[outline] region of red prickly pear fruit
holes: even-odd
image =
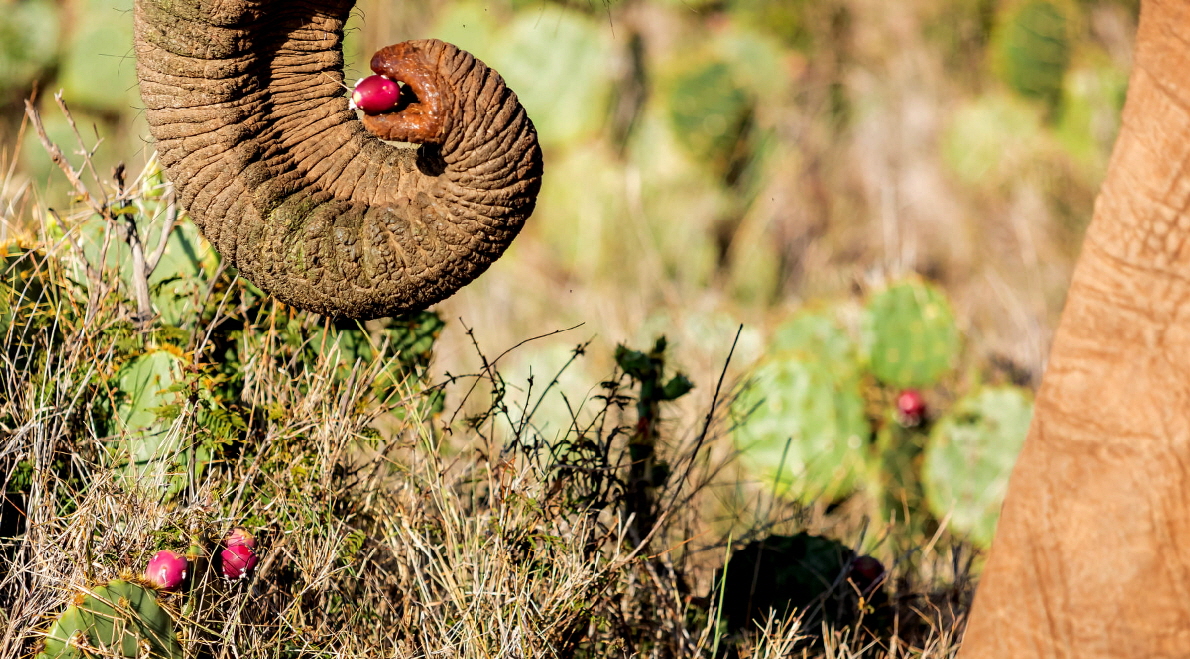
[[[256,542],[254,538],[247,530],[242,527],[235,527],[229,532],[224,541],[225,546],[230,547],[241,545],[255,550]]]
[[[858,585],[865,588],[878,580],[884,573],[884,567],[879,560],[869,555],[861,555],[854,560],[852,564],[851,571],[853,581]]]
[[[400,97],[400,89],[396,81],[381,75],[372,75],[359,80],[356,84],[352,93],[351,108],[358,109],[370,115],[380,114],[395,107]]]
[[[185,557],[174,552],[166,550],[161,550],[148,563],[144,577],[159,588],[165,590],[173,590],[180,586],[186,576],[188,563]]]
[[[905,427],[914,427],[921,424],[927,414],[927,407],[922,393],[915,389],[905,389],[897,396],[896,407],[898,421]]]
[[[236,580],[245,577],[250,570],[257,564],[258,558],[250,547],[243,545],[234,545],[223,550],[220,555],[222,573],[228,580]]]

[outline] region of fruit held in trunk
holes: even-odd
[[[397,82],[382,75],[373,75],[361,79],[356,84],[352,94],[351,106],[369,114],[377,114],[394,109],[401,94]]]

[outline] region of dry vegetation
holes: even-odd
[[[863,494],[844,502],[789,503],[738,465],[729,403],[777,324],[817,301],[849,298],[907,272],[923,272],[947,288],[966,334],[964,365],[974,372],[996,364],[1036,384],[1082,230],[1114,135],[1118,97],[1130,62],[1131,2],[1077,2],[1077,36],[1065,88],[1075,119],[1014,95],[990,72],[991,15],[1011,2],[837,0],[807,4],[799,41],[781,41],[735,7],[776,7],[780,2],[493,3],[490,8],[462,2],[364,0],[349,62],[379,46],[413,36],[451,37],[506,73],[543,131],[548,175],[539,211],[506,258],[437,311],[446,322],[348,328],[283,307],[224,269],[172,203],[127,99],[79,98],[77,134],[46,93],[35,100],[64,159],[53,165],[21,107],[0,130],[0,253],[10,294],[0,309],[0,390],[0,656],[26,656],[72,592],[141,568],[156,550],[201,545],[207,555],[231,525],[246,524],[260,537],[262,560],[250,581],[227,584],[203,557],[185,592],[167,598],[191,657],[529,656],[953,657],[979,565],[978,553],[939,530],[926,536],[872,522]],[[887,605],[868,611],[879,633],[820,628],[820,610],[734,635],[718,609],[723,559],[755,539],[805,530],[828,535],[883,560]],[[667,99],[688,66],[719,60],[759,73],[739,82],[754,98],[740,172],[709,172],[670,133]],[[129,426],[131,400],[121,383],[137,359],[168,352],[178,388],[145,422],[156,428],[148,467],[133,479],[119,456],[137,452],[145,433]],[[524,84],[545,67],[514,63],[571,42],[582,88],[556,94],[597,109],[571,126],[550,123],[576,106],[536,109]],[[616,364],[616,344],[646,350],[664,333],[666,373],[686,372],[696,387],[686,396],[641,409],[642,383]],[[642,433],[642,411],[659,460],[675,475],[642,487],[626,455]],[[123,44],[108,61],[123,75],[104,87],[135,93]],[[41,83],[70,84],[65,65],[46,65]],[[0,87],[16,109],[33,84]],[[91,12],[96,2],[45,3]]]
[[[140,571],[157,549],[201,546],[192,578],[180,594],[163,594],[190,657],[355,656],[790,656],[951,656],[970,591],[956,549],[931,546],[904,556],[882,555],[891,567],[878,586],[893,599],[869,613],[887,618],[877,633],[819,626],[822,611],[808,609],[805,619],[778,617],[751,631],[731,633],[721,620],[714,577],[731,545],[814,523],[809,512],[772,498],[734,472],[726,408],[733,384],[720,378],[695,383],[712,397],[698,419],[673,418],[670,402],[646,397],[642,375],[618,370],[593,390],[568,391],[559,386],[561,371],[514,383],[499,374],[504,352],[477,371],[432,385],[423,362],[405,361],[407,379],[392,380],[392,363],[411,358],[381,345],[371,359],[360,359],[326,321],[284,308],[217,266],[195,286],[175,291],[152,267],[166,262],[178,244],[156,237],[164,226],[180,232],[168,186],[152,168],[131,179],[102,177],[85,162],[81,169],[64,168],[81,201],[73,214],[40,213],[41,225],[6,246],[5,307],[0,394],[0,467],[6,482],[0,569],[0,655],[26,656],[73,593]],[[144,357],[165,352],[179,367],[169,404],[148,408],[148,428],[133,427],[137,392],[128,390],[127,376]],[[236,524],[246,524],[260,539],[262,560],[249,581],[224,582],[209,561],[220,537]],[[647,484],[627,455],[645,440],[673,475]],[[552,397],[571,410],[566,430],[540,425],[534,414]],[[859,547],[865,522],[844,515],[833,518],[834,534]],[[184,311],[144,316],[142,294],[157,308]],[[152,455],[140,462],[123,459],[142,451],[151,439]],[[657,377],[674,374],[660,350]]]

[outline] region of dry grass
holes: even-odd
[[[24,194],[8,195],[4,221],[10,236],[25,232],[5,247],[10,276],[0,353],[0,470],[6,494],[0,527],[0,656],[28,656],[54,614],[80,589],[140,570],[156,550],[201,547],[191,580],[180,594],[162,595],[176,620],[188,657],[567,657],[571,656],[744,657],[952,657],[971,589],[961,549],[929,545],[901,554],[891,542],[870,543],[891,568],[885,581],[894,626],[875,636],[850,629],[803,628],[797,618],[775,618],[750,633],[730,637],[720,623],[713,577],[731,546],[773,532],[823,528],[858,547],[866,521],[847,509],[828,515],[774,500],[761,484],[743,482],[733,465],[725,406],[732,382],[699,381],[699,410],[663,403],[646,422],[658,455],[674,475],[649,488],[633,481],[627,446],[642,436],[639,382],[618,369],[601,383],[564,387],[566,368],[519,382],[500,375],[513,350],[490,360],[473,340],[481,370],[431,386],[422,367],[385,396],[374,386],[400,356],[381,348],[371,359],[357,359],[340,343],[329,342],[330,324],[275,303],[219,267],[195,287],[185,316],[168,323],[145,306],[145,291],[161,291],[150,275],[161,254],[150,237],[176,225],[169,188],[151,169],[129,182],[64,165],[81,202],[65,217],[42,210]],[[146,434],[110,424],[122,406],[120,375],[134,356],[152,350],[169,350],[184,366],[179,405],[158,413],[157,454],[134,476],[118,458],[145,444]],[[210,556],[228,529],[242,523],[257,533],[262,559],[250,580],[229,583],[219,577]],[[564,428],[539,416],[551,403],[568,411]],[[447,406],[433,404],[443,390]]]

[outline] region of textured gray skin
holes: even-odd
[[[448,116],[441,146],[393,147],[365,131],[344,95],[341,46],[344,23],[354,2],[308,2],[297,0],[137,0],[134,10],[137,68],[146,116],[162,162],[196,224],[226,260],[245,277],[285,303],[320,314],[372,319],[420,309],[446,298],[481,274],[506,249],[534,208],[543,168],[534,125],[499,75],[466,52],[439,41],[419,42],[447,86]]]

